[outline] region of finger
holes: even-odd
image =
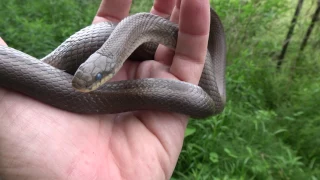
[[[0,37],[0,45],[7,46],[7,45],[4,40]]]
[[[173,12],[176,12],[175,8],[176,0],[155,0],[151,13],[162,16],[163,17],[172,19]],[[160,46],[158,47],[155,55],[155,60],[162,63],[166,65],[171,65],[174,54],[174,51],[162,45],[158,45]]]
[[[153,14],[155,14],[165,18],[170,18],[171,14],[175,4],[175,0],[155,0],[152,8],[150,12]]]
[[[179,16],[180,12],[181,0],[176,0],[176,3],[172,13],[171,19],[170,19],[171,21],[177,23],[178,25],[179,21]]]
[[[102,0],[99,8],[95,17],[94,18],[93,23],[96,23],[106,21],[118,22],[129,15],[129,12],[131,5],[132,0]]]
[[[177,46],[175,52],[172,65],[169,71],[180,80],[196,84],[199,82],[205,61],[205,57],[207,52],[207,47],[209,34],[210,18],[210,5],[208,0],[181,0],[180,9],[179,4],[175,7],[180,10],[179,19],[179,30]]]

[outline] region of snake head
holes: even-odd
[[[114,68],[116,67],[116,63],[115,63],[112,55],[105,56],[97,52],[96,52],[90,56],[87,61],[80,66],[76,72],[72,80],[72,85],[75,90],[82,92],[89,92],[95,90],[101,86],[113,77],[116,72],[118,68]]]

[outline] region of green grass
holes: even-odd
[[[235,0],[229,1],[215,0],[211,3],[221,17],[226,30],[228,45],[227,89],[228,98],[226,110],[218,116],[206,119],[190,121],[186,134],[184,146],[172,179],[214,179],[218,180],[227,179],[295,179],[302,180],[306,179],[315,180],[320,179],[320,113],[319,109],[320,95],[320,49],[319,22],[317,24],[306,48],[303,53],[299,53],[298,49],[315,8],[315,0],[306,2],[296,28],[295,34],[289,47],[282,70],[276,73],[275,66],[276,57],[280,53],[282,44],[287,32],[296,4],[291,1],[265,0],[241,1]],[[70,35],[91,23],[101,0],[59,0],[51,1],[30,0],[22,1],[14,0],[8,1],[0,0],[0,36],[4,38],[9,45],[36,57],[42,57],[54,49]],[[149,10],[153,1],[143,0],[136,0],[132,9],[132,13]],[[299,54],[300,60],[295,63]]]

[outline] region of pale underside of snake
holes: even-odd
[[[198,86],[182,81],[167,79],[156,79],[152,78],[106,82],[122,65],[127,58],[133,58],[141,60],[148,60],[153,59],[155,48],[147,42],[159,43],[174,49],[177,43],[178,29],[177,25],[163,18],[147,13],[139,13],[128,17],[117,24],[108,22],[91,25],[74,34],[48,55],[40,60],[10,47],[0,46],[0,87],[11,89],[24,94],[49,105],[68,111],[85,114],[100,113],[116,113],[140,110],[155,110],[182,113],[197,118],[207,117],[222,112],[226,101],[225,82],[226,48],[223,26],[217,14],[211,8],[211,17],[209,41],[205,64]]]

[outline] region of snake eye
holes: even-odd
[[[98,73],[95,78],[95,79],[99,81],[100,80],[101,80],[103,76],[102,77],[102,73]]]

